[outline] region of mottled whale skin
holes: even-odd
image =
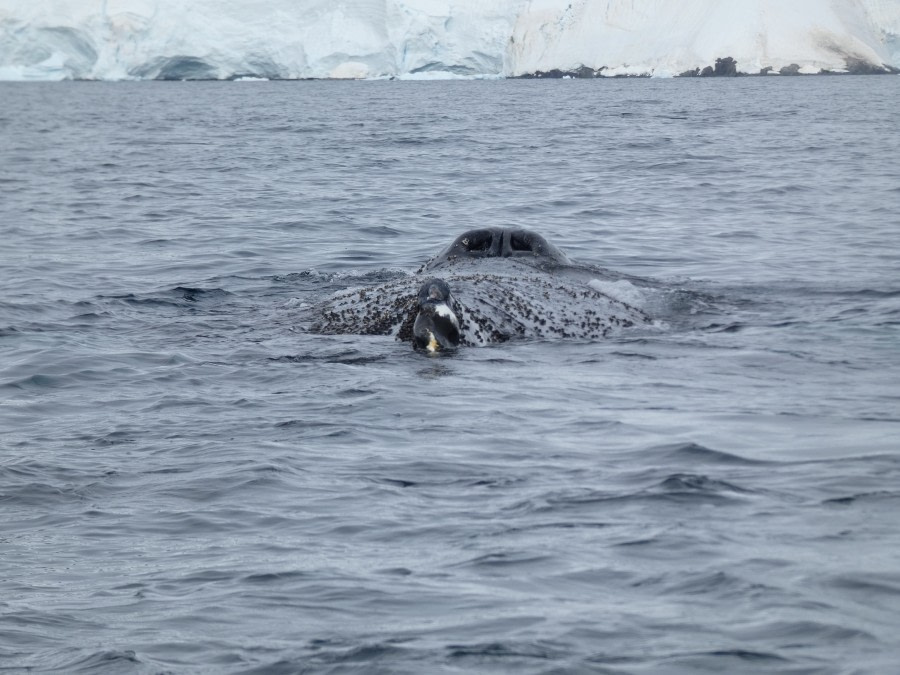
[[[450,308],[458,320],[459,346],[482,346],[505,342],[511,339],[602,338],[622,329],[651,323],[650,317],[638,308],[607,295],[587,284],[597,273],[569,261],[565,254],[538,234],[524,229],[502,228],[483,228],[465,232],[413,275],[372,286],[341,291],[315,307],[311,332],[324,334],[392,335],[401,341],[417,342],[414,327],[420,314],[420,297],[424,283],[443,282],[450,288],[450,295],[442,306]]]

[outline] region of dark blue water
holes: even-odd
[[[900,658],[900,390],[900,77],[423,83],[0,83],[0,669],[68,672],[395,673],[893,672]],[[388,337],[309,335],[299,317],[305,308],[334,292],[411,272],[466,228],[514,224],[537,230],[577,260],[630,276],[603,286],[655,316],[655,327],[602,340],[518,341],[431,359]]]

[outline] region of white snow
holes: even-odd
[[[0,80],[102,79],[303,78],[307,77],[436,79],[459,77],[496,77],[587,66],[607,76],[622,74],[665,77],[714,64],[716,58],[732,56],[743,73],[797,64],[803,72],[846,69],[853,62],[900,67],[900,0],[541,0],[190,0],[2,0],[0,7]]]
[[[847,59],[876,64],[891,63],[885,37],[892,23],[896,27],[897,0],[868,1],[868,5],[850,0],[694,0],[686,3],[669,0],[609,0],[603,3],[586,0],[533,0],[517,18],[506,65],[511,76],[547,69],[547,65],[567,71],[583,65],[596,69],[608,67],[612,74],[676,74],[713,64],[718,57],[734,57],[741,72],[756,73],[768,66],[776,70],[794,63],[810,71],[846,69]]]
[[[885,47],[888,54],[888,62],[895,67],[900,67],[900,0],[862,0],[869,23],[869,29],[876,33],[880,38]]]

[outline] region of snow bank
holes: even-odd
[[[794,63],[811,72],[826,70],[840,71],[857,62],[874,65],[892,62],[886,46],[885,23],[896,22],[898,2],[870,0],[871,8],[851,0],[841,2],[822,0],[728,0],[694,0],[686,3],[667,0],[610,0],[601,3],[584,0],[533,0],[517,18],[507,56],[507,73],[517,75],[547,70],[547,66],[565,71],[585,66],[595,70],[607,68],[632,74],[657,72],[679,74],[713,64],[721,56],[735,59],[738,72],[757,73],[767,67],[777,71]]]
[[[900,66],[900,0],[681,0],[405,0],[67,0],[4,0],[0,8],[0,79],[122,79],[361,78],[392,77],[419,78],[504,76],[554,70],[605,69],[602,74],[675,74],[712,65],[718,57],[734,57],[743,73],[795,64],[805,70],[839,70],[854,62]]]

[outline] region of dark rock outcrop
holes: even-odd
[[[900,72],[897,68],[884,64],[877,65],[863,60],[851,57],[846,57],[846,69],[849,74],[896,74]]]
[[[734,77],[739,75],[737,68],[737,62],[731,57],[724,57],[722,58],[717,58],[714,66],[707,66],[698,72],[700,77]],[[687,71],[688,76],[697,76],[697,74],[691,74],[691,71]]]
[[[717,58],[714,65],[708,65],[702,68],[698,67],[680,73],[676,77],[736,77],[748,75],[737,70],[738,62],[732,57]],[[605,67],[594,69],[583,65],[573,70],[554,69],[547,71],[538,71],[517,76],[518,79],[554,79],[567,78],[592,79],[604,76]],[[850,74],[900,74],[900,69],[884,64],[877,64],[851,57],[846,57],[846,72]],[[782,75],[794,76],[802,75],[800,65],[793,63],[779,69],[777,72]],[[769,75],[775,70],[773,66],[766,66],[759,70],[758,75]],[[649,73],[638,75],[607,75],[604,77],[650,77]],[[822,70],[819,74],[836,75],[845,71],[838,72]]]
[[[604,75],[602,73],[608,69],[605,66],[595,69],[583,65],[578,68],[573,70],[567,70],[553,69],[549,71],[538,71],[515,76],[515,79],[559,79],[563,78],[584,79],[593,79],[602,77],[615,78],[643,78],[650,77],[650,73],[632,75],[628,74]]]
[[[726,57],[722,58],[717,58],[715,63],[714,76],[721,77],[733,77],[738,75],[737,68],[737,62],[731,57]]]

